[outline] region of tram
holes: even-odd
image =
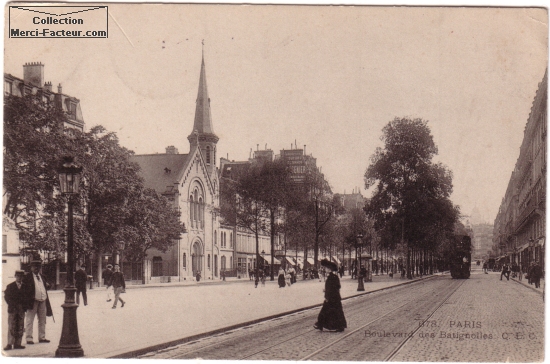
[[[454,279],[467,279],[470,277],[471,261],[471,238],[468,236],[464,236],[460,238],[458,237],[451,246],[450,269],[451,277]]]

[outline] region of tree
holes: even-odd
[[[381,140],[385,142],[384,149],[379,147],[371,158],[371,162],[365,173],[365,188],[374,187],[373,194],[365,209],[368,216],[374,220],[376,230],[380,232],[382,246],[393,247],[401,240],[407,247],[408,278],[412,278],[411,273],[410,255],[411,249],[434,251],[442,235],[451,233],[459,214],[458,208],[453,205],[449,198],[452,191],[452,174],[442,163],[433,163],[432,159],[438,151],[426,121],[420,119],[396,118],[383,128]]]
[[[66,155],[72,155],[78,147],[74,138],[81,134],[76,130],[67,131],[63,128],[68,116],[52,103],[45,103],[37,94],[18,97],[9,95],[4,98],[4,205],[3,213],[14,221],[20,233],[20,238],[28,251],[47,251],[59,256],[66,251],[66,199],[55,189],[58,184],[58,169],[61,158]],[[82,226],[82,210],[77,207],[75,219],[75,252],[80,253],[89,248],[90,236]]]
[[[122,250],[127,259],[134,262],[139,262],[147,257],[147,251],[152,248],[165,252],[178,240],[185,231],[184,225],[180,222],[179,217],[180,213],[173,207],[173,203],[152,189],[144,188],[134,192],[128,201],[125,212],[126,212],[123,223],[120,228],[115,234],[115,239],[119,242],[123,243]]]
[[[314,257],[314,265],[318,267],[318,261],[320,237],[326,230],[328,222],[333,218],[334,212],[336,206],[332,194],[330,186],[322,174],[315,170],[310,170],[306,175],[305,182],[300,186],[301,190],[300,194],[304,200],[303,205],[302,203],[304,216],[310,221],[309,226],[313,229],[314,243],[313,241]]]
[[[23,97],[5,96],[4,115],[4,193],[5,203],[3,212],[15,222],[27,250],[52,252],[60,257],[66,250],[66,198],[59,193],[58,168],[63,156],[72,155],[83,168],[80,193],[74,205],[75,212],[74,231],[75,253],[79,256],[89,255],[90,251],[95,252],[98,260],[98,276],[101,281],[101,259],[104,253],[117,251],[121,237],[128,246],[126,250],[130,256],[144,256],[147,246],[156,247],[162,250],[166,248],[172,237],[179,236],[184,226],[175,223],[175,210],[162,197],[144,189],[142,179],[138,176],[139,166],[128,161],[133,152],[120,146],[115,133],[108,132],[99,125],[85,133],[72,129],[64,129],[68,116],[52,104],[44,103],[39,96],[30,95]],[[155,212],[155,217],[139,221],[145,206]],[[141,238],[148,238],[147,242],[130,238],[136,230]]]

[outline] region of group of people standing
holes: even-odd
[[[27,345],[35,344],[33,336],[34,332],[34,322],[36,317],[38,322],[38,343],[47,343],[51,342],[46,337],[46,317],[54,317],[48,294],[49,286],[41,272],[42,260],[33,260],[30,265],[30,272],[26,273],[22,270],[15,270],[15,281],[7,285],[4,295],[8,308],[8,340],[4,350],[25,349],[22,343],[24,333]],[[119,297],[125,289],[125,280],[118,264],[115,264],[114,273],[110,264],[103,272],[103,277],[107,291],[107,302],[112,301],[110,291],[114,291],[115,300],[112,309],[116,308],[119,299],[123,307],[126,302]],[[81,264],[79,269],[75,272],[76,304],[80,304],[80,296],[82,295],[84,306],[88,304],[86,285],[88,278],[85,264]]]
[[[38,317],[38,343],[48,343],[51,341],[46,338],[46,317],[51,317],[53,314],[47,291],[50,287],[40,272],[42,262],[38,260],[31,261],[31,271],[27,274],[22,270],[15,270],[15,281],[9,284],[6,288],[4,297],[8,307],[8,340],[4,350],[21,349],[26,349],[22,344],[23,333],[26,333],[26,342],[28,346],[34,344],[33,333],[35,317]]]

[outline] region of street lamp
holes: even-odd
[[[75,164],[73,157],[65,157],[58,171],[60,184],[61,193],[67,197],[68,207],[67,234],[67,255],[68,265],[66,285],[64,289],[65,295],[65,300],[62,306],[64,311],[62,332],[60,342],[55,354],[56,357],[83,357],[84,353],[79,341],[77,318],[76,311],[78,306],[75,302],[75,295],[76,289],[74,283],[74,252],[73,229],[73,209],[74,199],[79,192],[79,185],[82,168]]]
[[[265,256],[265,252],[263,249],[261,253],[262,261],[262,268],[265,272],[264,266],[265,268],[265,259],[264,254]]]
[[[358,280],[358,286],[357,291],[365,291],[363,279],[364,279],[361,268],[361,249],[359,249],[359,267],[357,272]],[[361,248],[362,243],[362,239],[363,237],[361,233],[359,233],[357,237],[357,246]]]

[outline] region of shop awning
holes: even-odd
[[[295,260],[287,256],[286,259],[286,260],[289,264],[293,265],[297,264],[293,261]]]
[[[336,264],[341,264],[340,260],[336,257],[334,255],[332,258],[333,262],[338,263]]]
[[[314,265],[314,259],[312,258],[307,258],[307,262],[311,265]]]
[[[269,264],[271,264],[271,255],[267,254],[264,254],[263,257],[265,261]],[[273,258],[273,264],[281,264],[281,261],[279,259],[275,258]],[[260,255],[261,257],[263,256],[261,255]]]

